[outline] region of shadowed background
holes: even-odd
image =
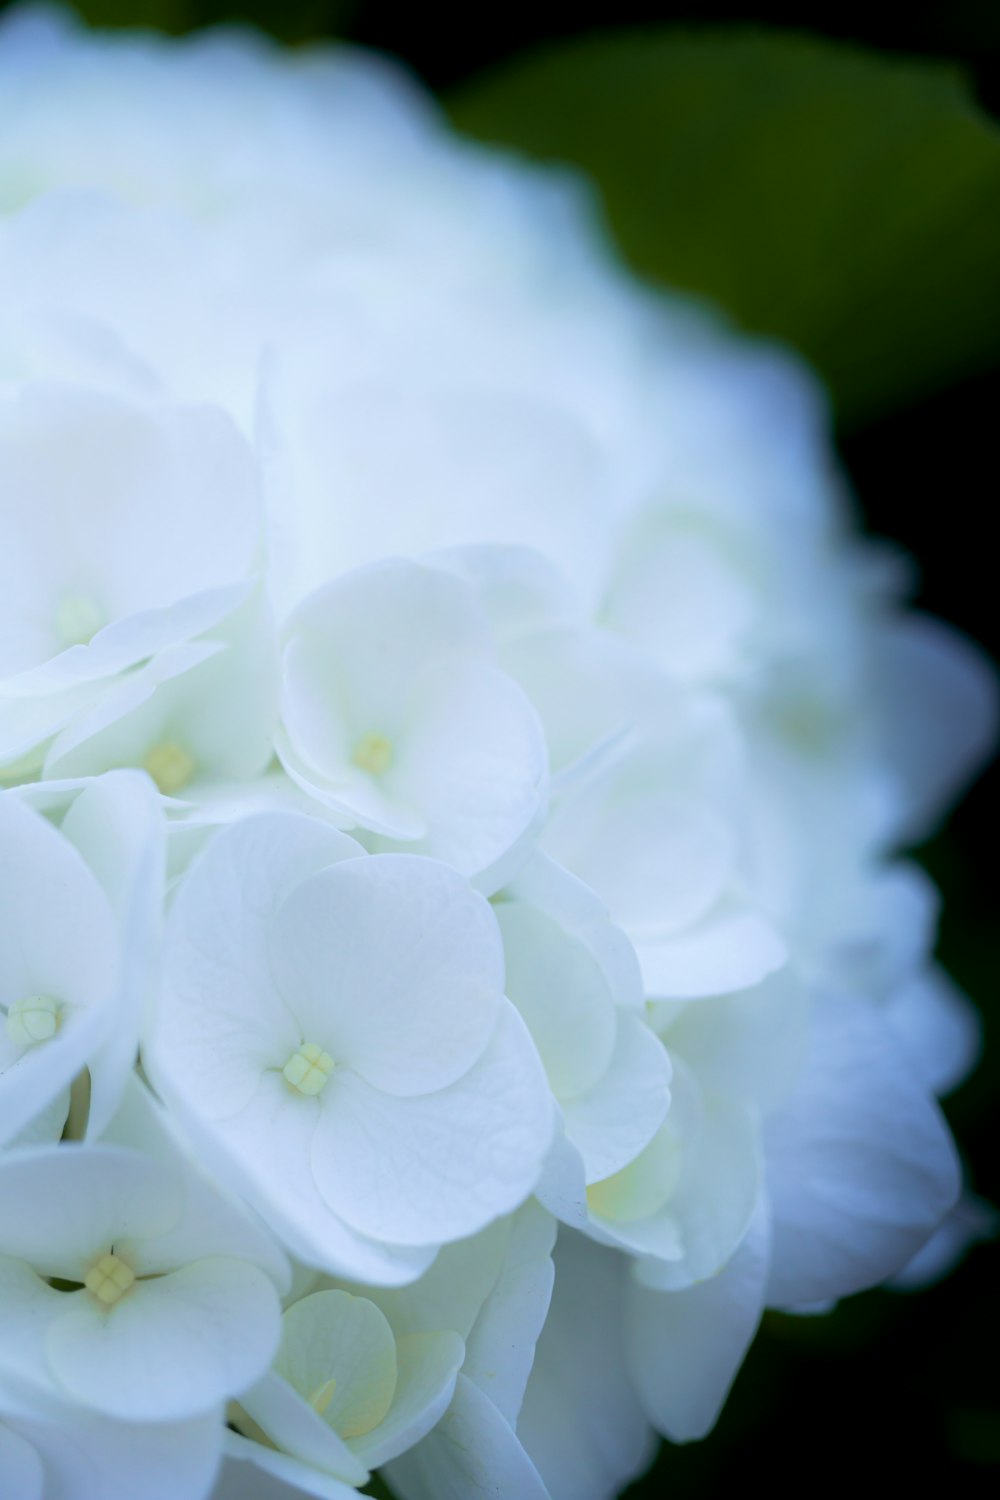
[[[833,392],[841,450],[871,531],[900,541],[922,564],[918,603],[962,627],[1000,658],[996,546],[989,541],[997,494],[995,449],[1000,410],[1000,132],[1000,5],[993,0],[950,0],[898,8],[880,1],[576,5],[570,18],[551,0],[504,0],[492,7],[340,0],[84,0],[77,7],[95,24],[155,25],[174,31],[236,17],[290,42],[340,35],[400,55],[440,94],[461,127],[541,156],[578,162],[598,177],[618,239],[636,268],[715,298],[745,327],[788,338],[816,362]],[[1000,1464],[1000,1266],[994,1245],[979,1245],[946,1281],[916,1296],[877,1291],[851,1299],[826,1318],[768,1316],[715,1432],[706,1444],[666,1448],[648,1477],[629,1491],[630,1500],[715,1496],[748,1483],[780,1496],[822,1485],[847,1485],[858,1493],[946,1484],[961,1497],[995,1490]],[[1000,876],[995,832],[1000,773],[994,768],[969,794],[945,831],[919,852],[945,895],[939,955],[984,1013],[985,1057],[976,1074],[945,1103],[976,1192],[1000,1205],[997,1130],[1000,1087]]]

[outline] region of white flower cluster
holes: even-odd
[[[655,1431],[683,1441],[710,1429],[766,1306],[809,1311],[896,1273],[946,1220],[960,1190],[955,1151],[935,1101],[972,1065],[978,1039],[968,1006],[932,962],[935,891],[896,851],[930,827],[990,746],[994,719],[991,674],[964,640],[903,607],[904,563],[856,536],[816,386],[788,354],[737,337],[710,314],[632,283],[605,247],[581,184],[458,141],[415,87],[384,61],[339,48],[283,54],[239,32],[178,41],[88,34],[47,13],[23,12],[0,33],[0,1416],[0,1493],[14,1500],[227,1500],[350,1496],[379,1467],[401,1500],[606,1500],[649,1462]]]

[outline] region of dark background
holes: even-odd
[[[1000,1472],[1000,1265],[993,1245],[979,1245],[948,1280],[918,1295],[876,1291],[849,1300],[828,1317],[803,1319],[769,1315],[713,1437],[706,1444],[666,1448],[649,1476],[629,1492],[630,1498],[716,1496],[747,1485],[779,1496],[843,1485],[856,1495],[946,1486],[953,1496],[995,1492]],[[882,51],[954,59],[965,67],[981,104],[1000,112],[1000,0],[956,0],[900,6],[875,3],[726,3],[577,5],[570,13],[548,0],[506,0],[477,6],[352,0],[87,0],[82,7],[92,21],[132,24],[150,21],[178,30],[230,17],[251,20],[290,42],[337,34],[394,52],[412,65],[434,89],[446,91],[540,42],[573,37],[592,29],[664,22],[776,24],[861,43]],[[840,433],[841,452],[858,491],[871,531],[900,541],[922,564],[921,604],[961,626],[1000,658],[996,543],[990,541],[997,489],[996,439],[1000,409],[1000,347],[991,367]],[[945,832],[920,852],[945,895],[940,954],[953,975],[980,1004],[985,1020],[985,1061],[946,1105],[977,1192],[1000,1205],[997,1120],[1000,1091],[1000,945],[994,933],[1000,893],[996,814],[1000,775],[994,768],[968,795]]]

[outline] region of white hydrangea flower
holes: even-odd
[[[82,716],[113,713],[110,690],[125,669],[151,665],[133,677],[133,703],[159,656],[217,623],[246,594],[258,543],[255,477],[249,453],[222,412],[129,400],[107,393],[34,380],[0,403],[0,481],[6,542],[0,576],[0,758],[6,780],[40,768],[55,737],[72,731]]]
[[[95,1411],[125,1420],[160,1421],[200,1415],[252,1382],[271,1357],[278,1334],[278,1304],[274,1284],[259,1262],[262,1248],[247,1243],[247,1224],[205,1193],[186,1202],[182,1172],[141,1153],[110,1146],[22,1148],[0,1164],[3,1228],[0,1232],[0,1327],[3,1331],[3,1367]],[[269,1270],[275,1252],[266,1246],[262,1254]]]
[[[277,744],[285,769],[297,784],[325,803],[349,825],[377,834],[376,847],[404,847],[444,859],[464,873],[484,878],[525,841],[544,814],[547,771],[546,742],[534,711],[520,688],[494,665],[488,630],[468,586],[447,572],[398,560],[351,573],[305,599],[286,624],[283,653],[282,728]]]
[[[439,1421],[450,1401],[466,1350],[458,1334],[446,1328],[397,1335],[374,1300],[360,1294],[332,1288],[312,1292],[284,1312],[282,1338],[272,1372],[242,1397],[232,1422],[243,1436],[227,1440],[231,1457],[249,1461],[319,1496],[328,1493],[329,1478],[351,1485],[364,1484],[373,1469],[412,1447]]]
[[[521,1019],[503,993],[503,944],[489,905],[452,868],[423,856],[367,855],[355,841],[312,819],[276,814],[246,819],[216,836],[177,894],[167,936],[165,989],[144,1055],[152,1080],[212,1153],[306,1261],[373,1282],[413,1279],[441,1243],[467,1235],[530,1195],[551,1139],[555,1116],[540,1062]]]

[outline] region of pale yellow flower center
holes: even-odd
[[[357,742],[352,753],[353,764],[363,771],[376,776],[383,774],[391,765],[393,758],[393,748],[391,743],[385,736],[375,733],[368,733]]]
[[[89,1269],[84,1279],[84,1286],[103,1308],[110,1308],[117,1304],[131,1289],[136,1279],[134,1272],[128,1264],[111,1251],[100,1257]]]
[[[152,746],[142,764],[162,794],[169,796],[174,795],[190,783],[196,770],[196,763],[192,756],[180,745],[172,741],[165,741]]]
[[[11,1041],[17,1045],[25,1047],[42,1043],[52,1038],[59,1029],[61,1010],[60,1002],[49,996],[32,996],[17,1001],[10,1006],[6,1018],[6,1032]]]
[[[334,1059],[314,1043],[303,1043],[289,1058],[282,1071],[285,1079],[294,1090],[303,1096],[310,1097],[318,1095],[326,1085],[334,1069]]]

